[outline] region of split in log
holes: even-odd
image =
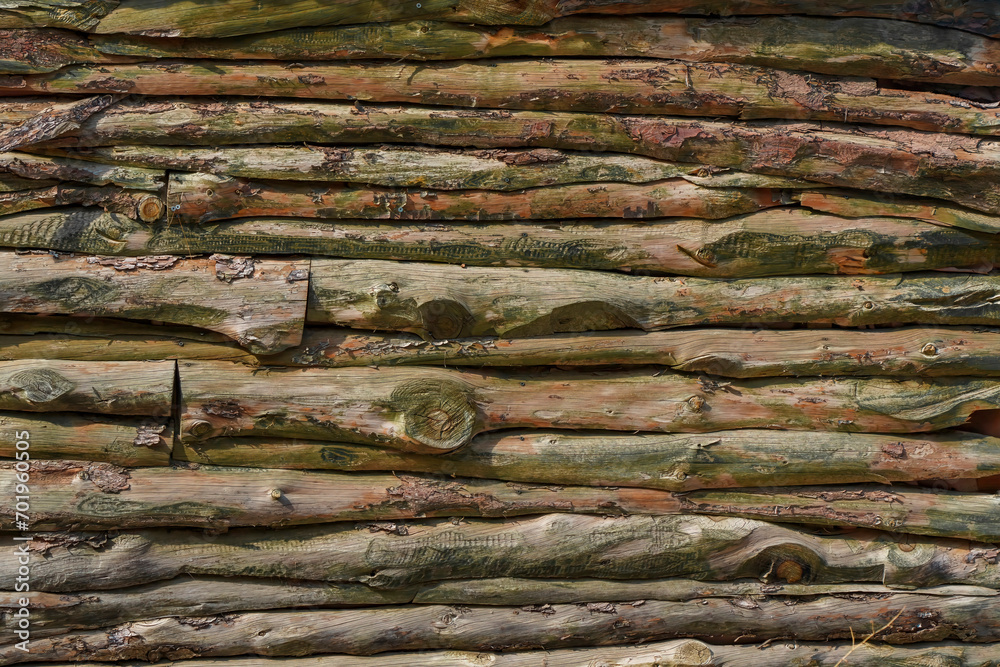
[[[584,667],[602,664],[623,665],[669,665],[673,667],[707,667],[721,665],[729,667],[756,667],[760,665],[808,665],[816,667],[906,667],[913,665],[947,665],[951,667],[981,667],[991,664],[1000,652],[1000,644],[977,644],[954,642],[938,642],[899,646],[862,642],[776,642],[757,645],[710,645],[691,638],[629,646],[500,652],[426,651],[388,653],[384,655],[288,658],[265,660],[258,656],[247,658],[182,659],[156,662],[159,667],[255,667],[272,662],[283,667],[328,667],[334,659],[337,667],[410,667],[416,664],[428,667],[480,667],[484,664],[497,667]],[[106,667],[107,663],[73,662],[77,667]],[[116,662],[122,666],[145,667],[146,662]],[[866,626],[858,630],[859,636],[866,636],[873,628]]]
[[[868,0],[839,0],[834,4],[811,0],[753,0],[735,7],[730,0],[658,0],[638,3],[633,0],[576,0],[568,3],[543,0],[499,4],[486,0],[427,0],[418,7],[411,3],[384,3],[367,0],[344,1],[333,4],[319,0],[230,0],[224,3],[191,4],[180,0],[59,0],[11,1],[0,10],[0,28],[53,27],[101,34],[125,33],[159,37],[225,37],[303,27],[424,19],[488,25],[517,25],[540,26],[556,18],[582,13],[626,15],[647,13],[785,15],[853,16],[897,19],[960,29],[987,36],[1000,37],[1000,20],[992,0],[963,0],[959,9],[949,6],[915,7],[906,0],[886,0],[875,5]]]
[[[202,259],[183,259],[174,255],[124,259],[88,257],[54,259],[47,255],[18,255],[12,252],[0,253],[0,308],[3,312],[88,314],[152,320],[195,326],[226,334],[254,352],[275,352],[300,343],[307,296],[304,284],[309,275],[309,260],[272,260],[219,256]]]
[[[702,432],[744,428],[900,433],[936,430],[963,424],[975,410],[1000,408],[1000,384],[996,380],[958,377],[926,380],[891,380],[879,378],[761,379],[726,382],[648,369],[617,372],[580,372],[558,371],[510,374],[447,370],[438,368],[256,369],[224,362],[183,362],[179,362],[181,389],[181,437],[190,442],[225,436],[249,436],[371,443],[419,453],[441,453],[467,444],[476,433],[513,428],[606,429],[615,431]]]
[[[625,330],[508,339],[487,337],[427,341],[414,334],[363,333],[348,329],[317,327],[305,329],[301,346],[258,359],[263,365],[338,367],[365,366],[434,365],[485,367],[553,366],[665,365],[677,371],[738,378],[782,376],[1000,376],[1000,356],[996,352],[997,330],[921,327],[863,330],[686,329],[652,332]],[[33,357],[114,359],[116,342],[95,341],[88,345],[69,341],[35,346],[10,336],[0,338],[0,358],[15,358],[19,350],[45,350]],[[220,358],[193,352],[190,358]],[[110,348],[103,358],[99,346]]]
[[[123,35],[79,35],[58,30],[5,31],[0,37],[17,48],[0,55],[0,71],[17,74],[45,72],[74,64],[102,64],[159,58],[311,61],[354,59],[457,60],[499,57],[642,57],[693,62],[735,63],[844,76],[860,76],[978,86],[996,86],[1000,77],[993,64],[1000,60],[1000,51],[994,41],[967,32],[911,23],[863,18],[822,18],[790,15],[742,18],[701,18],[662,16],[588,16],[558,19],[539,27],[506,26],[494,29],[470,24],[420,21],[290,29],[223,39],[161,38]]]
[[[875,216],[904,217],[923,220],[942,225],[989,233],[1000,233],[1000,217],[982,213],[936,200],[874,195],[857,191],[848,192],[838,191],[812,191],[800,193],[788,193],[803,206],[816,211],[854,218],[865,218]]]
[[[785,198],[782,191],[767,189],[705,188],[682,179],[671,179],[641,184],[613,183],[557,185],[514,192],[470,191],[435,191],[334,184],[302,184],[245,180],[195,173],[171,173],[167,198],[174,224],[201,224],[225,219],[261,216],[291,216],[311,218],[347,218],[409,220],[459,220],[478,221],[577,218],[652,218],[674,216],[719,219],[781,205]]]
[[[776,597],[741,602],[717,598],[677,602],[645,600],[622,603],[594,602],[575,605],[550,605],[509,607],[417,605],[336,610],[250,612],[204,618],[164,618],[34,640],[30,654],[18,650],[10,644],[0,648],[0,665],[17,664],[27,661],[58,661],[181,658],[243,655],[298,656],[324,653],[368,655],[391,651],[442,649],[473,651],[543,649],[630,644],[669,639],[692,638],[724,643],[758,643],[770,640],[846,641],[866,634],[872,628],[888,628],[873,635],[880,643],[901,644],[952,639],[995,643],[1000,637],[1000,600],[978,597],[935,597],[896,592],[887,596],[820,596],[792,604]]]
[[[39,209],[79,205],[95,207],[100,212],[108,211],[136,219],[152,222],[162,218],[165,211],[164,203],[159,197],[148,192],[126,190],[115,186],[98,187],[68,183],[60,183],[54,186],[0,193],[0,216]]]
[[[166,184],[165,171],[120,164],[103,164],[88,160],[83,160],[60,157],[48,157],[14,152],[0,153],[0,176],[13,175],[36,183],[40,180],[70,181],[100,186],[111,185],[137,190],[160,191]],[[46,187],[46,183],[30,187]]]
[[[485,266],[528,266],[601,270],[714,277],[751,277],[793,274],[866,274],[937,269],[988,272],[1000,258],[1000,242],[996,236],[945,228],[906,218],[845,219],[795,208],[767,210],[723,221],[678,219],[640,223],[613,221],[538,224],[513,222],[481,225],[436,223],[413,225],[350,220],[333,222],[298,219],[264,218],[190,227],[164,224],[151,228],[128,218],[95,209],[65,208],[0,217],[0,245],[18,248],[37,248],[90,254],[135,256],[169,254],[304,254],[366,259],[413,260]]]
[[[857,529],[845,535],[812,534],[801,529],[748,519],[693,515],[608,517],[574,514],[552,514],[506,521],[493,519],[428,519],[403,523],[352,524],[346,523],[273,529],[236,529],[219,535],[200,530],[116,531],[112,533],[33,533],[26,547],[32,555],[32,591],[73,592],[129,587],[190,575],[267,578],[365,583],[374,588],[391,589],[444,580],[505,577],[551,579],[591,578],[625,580],[688,577],[713,581],[752,578],[771,584],[846,584],[873,583],[903,589],[959,584],[1000,590],[997,549],[991,545]],[[17,575],[17,560],[0,561],[0,572],[11,582]],[[12,552],[18,544],[9,533],[0,535],[0,544]]]
[[[120,102],[107,112],[95,112],[77,127],[67,126],[35,139],[35,143],[55,140],[47,148],[136,144],[221,146],[231,144],[278,143],[418,143],[481,148],[545,148],[642,154],[656,158],[815,181],[835,186],[941,198],[981,211],[1000,214],[1000,145],[995,140],[952,134],[929,134],[910,130],[767,121],[738,123],[679,118],[578,113],[369,106],[317,102],[148,100],[140,98]],[[3,134],[18,134],[26,123],[0,131],[0,148]]]
[[[123,93],[156,96],[196,95],[298,98],[383,103],[402,103],[478,108],[615,113],[854,122],[901,126],[927,131],[990,135],[1000,134],[1000,113],[994,107],[948,95],[880,87],[875,79],[838,77],[735,64],[677,62],[647,59],[623,60],[593,59],[502,59],[494,61],[450,61],[445,63],[309,62],[293,68],[286,63],[178,60],[149,63],[67,67],[52,73],[0,77],[0,95]]]
[[[162,417],[169,415],[172,403],[175,365],[173,361],[80,362],[59,360],[34,359],[0,362],[0,410],[39,412],[70,411],[94,413]]]
[[[190,443],[181,441],[175,445],[174,458],[206,464],[266,468],[420,472],[535,483],[647,488],[674,491],[687,491],[702,488],[758,487],[912,481],[931,479],[970,479],[1000,474],[1000,439],[959,431],[936,433],[917,438],[874,434],[813,432],[805,439],[800,432],[748,429],[704,434],[639,435],[522,431],[507,431],[475,437],[467,447],[444,455],[426,456],[346,443],[236,438]],[[82,449],[78,458],[89,458]]]
[[[714,583],[682,579],[649,580],[645,581],[514,579],[510,578],[449,581],[401,589],[374,589],[363,584],[185,576],[177,579],[126,589],[72,593],[30,593],[0,592],[0,609],[16,610],[18,597],[29,598],[32,638],[65,634],[73,630],[97,628],[169,616],[202,616],[273,609],[332,608],[405,604],[496,605],[536,605],[545,611],[546,605],[600,602],[627,603],[642,600],[683,601],[723,597],[737,604],[744,600],[776,595],[784,599],[825,595],[889,595],[898,591],[876,584],[852,584],[830,585],[764,584],[748,580]],[[969,586],[945,586],[913,592],[927,598],[927,604],[933,607],[933,596],[995,597],[995,590]],[[7,630],[16,631],[17,618],[10,613],[4,618]],[[136,609],[135,599],[143,599],[142,609]],[[371,524],[375,530],[386,524]]]
[[[991,275],[893,274],[882,276],[788,276],[742,280],[633,276],[604,272],[555,269],[461,267],[430,263],[359,260],[315,259],[312,263],[307,321],[368,330],[406,331],[440,339],[492,335],[515,338],[566,332],[631,328],[649,331],[686,326],[725,325],[759,326],[774,323],[831,323],[844,326],[880,324],[965,324],[994,326],[1000,323],[1000,305],[994,298],[1000,288],[1000,277]]]
[[[15,458],[16,442],[22,440],[29,442],[31,459],[79,459],[135,467],[169,465],[174,429],[168,420],[151,418],[111,419],[89,415],[64,414],[44,415],[5,412],[0,415],[0,457]]]
[[[413,146],[256,146],[215,148],[136,145],[74,149],[50,149],[52,155],[127,167],[189,171],[194,168],[200,173],[256,179],[356,183],[393,187],[414,187],[447,190],[470,189],[512,191],[545,186],[600,182],[642,183],[677,178],[706,187],[760,188],[815,188],[823,185],[804,180],[738,172],[701,165],[657,160],[641,156],[612,153],[600,154],[550,149],[513,149],[471,150]]]

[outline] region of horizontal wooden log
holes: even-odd
[[[61,360],[34,359],[0,362],[0,410],[39,412],[68,411],[161,417],[169,415],[173,399],[174,361],[132,362],[80,362]]]
[[[33,653],[26,654],[9,645],[0,648],[0,664],[18,664],[27,660],[52,661],[90,659],[104,660],[247,655],[298,656],[322,653],[368,655],[397,650],[442,649],[478,651],[618,645],[668,639],[693,638],[727,644],[737,642],[757,644],[770,640],[846,640],[867,634],[870,627],[886,629],[874,633],[879,643],[901,644],[948,639],[995,643],[1000,636],[1000,603],[993,598],[967,597],[935,597],[899,593],[891,595],[851,598],[824,596],[791,604],[779,599],[764,598],[741,604],[715,598],[681,602],[647,600],[613,604],[550,605],[535,613],[530,607],[455,607],[440,605],[407,605],[371,609],[251,612],[222,617],[166,618],[46,638],[32,642]],[[126,635],[128,643],[116,640]]]
[[[15,152],[0,153],[0,177],[12,175],[37,182],[50,180],[71,181],[93,185],[113,185],[134,190],[159,191],[166,185],[166,177],[163,170],[153,169],[119,164],[107,165],[88,160],[80,160],[62,157],[48,157]],[[32,187],[44,187],[48,184],[44,183]]]
[[[161,323],[140,322],[90,316],[19,314],[4,314],[0,321],[0,334],[12,336],[32,337],[35,341],[42,341],[53,337],[68,336],[102,339],[104,344],[108,344],[108,339],[118,336],[134,335],[152,338],[165,338],[176,339],[182,342],[191,341],[206,343],[222,343],[233,346],[232,339],[224,334],[193,327],[168,325]],[[34,358],[48,358],[45,354]]]
[[[993,376],[1000,375],[1000,359],[995,350],[997,331],[928,326],[870,330],[697,328],[655,332],[625,330],[519,338],[478,337],[428,341],[409,333],[364,333],[348,329],[316,327],[306,328],[301,346],[260,358],[265,365],[338,367],[414,365],[493,367],[544,366],[663,365],[679,371],[730,377],[806,376]],[[66,342],[43,347],[24,347],[46,351],[34,357],[73,358],[98,344],[87,347]],[[15,356],[10,346],[23,344],[8,337],[0,339],[0,356]]]
[[[214,146],[261,143],[414,143],[483,148],[548,148],[635,153],[657,158],[816,181],[835,186],[940,198],[982,211],[1000,215],[1000,149],[994,140],[958,135],[928,134],[909,130],[768,121],[739,123],[680,118],[579,113],[367,106],[361,111],[353,105],[321,102],[149,100],[141,99],[120,101],[109,112],[94,112],[78,127],[37,137],[34,142],[49,141],[48,147],[103,146],[120,144],[193,145]],[[16,124],[7,133],[20,131]]]
[[[878,195],[856,191],[836,191],[791,193],[787,195],[809,209],[845,217],[860,218],[875,216],[903,217],[923,220],[944,226],[949,226],[989,233],[1000,233],[1000,216],[986,214],[937,200]]]
[[[375,589],[362,584],[186,576],[177,579],[126,589],[55,594],[36,592],[25,595],[10,591],[0,592],[0,608],[16,611],[18,597],[28,597],[33,638],[65,634],[73,630],[97,628],[168,616],[201,616],[271,609],[367,607],[398,604],[506,605],[519,606],[605,602],[633,602],[639,600],[682,601],[722,597],[733,601],[778,595],[785,599],[823,595],[888,595],[898,591],[876,584],[809,585],[788,584],[763,584],[750,580],[731,582],[707,582],[682,579],[649,580],[645,581],[515,579],[511,578],[448,581],[394,590]],[[916,591],[920,596],[996,597],[996,590],[967,586],[946,586]],[[7,630],[17,630],[17,618],[9,613],[4,619]],[[136,607],[136,599],[143,599],[142,609]]]
[[[871,434],[814,432],[806,438],[796,431],[761,431],[748,429],[704,434],[640,435],[522,431],[507,431],[475,437],[468,446],[446,455],[426,456],[345,443],[249,438],[234,438],[194,442],[178,442],[173,456],[178,459],[214,465],[271,468],[422,472],[523,482],[645,488],[685,491],[701,488],[753,487],[912,481],[927,479],[970,479],[1000,474],[1000,439],[958,431],[910,437]]]
[[[892,646],[881,643],[843,642],[776,642],[757,645],[710,645],[694,639],[679,639],[631,646],[578,648],[539,651],[531,650],[508,652],[466,652],[450,650],[406,652],[396,652],[372,656],[336,655],[337,667],[407,667],[418,664],[434,667],[479,667],[485,659],[494,667],[534,667],[542,663],[550,667],[583,667],[604,662],[620,665],[670,664],[688,667],[724,664],[731,667],[754,667],[761,664],[808,664],[815,667],[840,667],[846,663],[856,667],[902,667],[915,664],[946,664],[952,667],[981,667],[988,664],[1000,650],[1000,645],[956,642],[934,642],[915,645]],[[157,662],[164,667],[255,667],[273,662],[284,667],[321,667],[329,663],[330,657],[316,657],[266,659],[256,655],[252,658],[220,658],[171,660]],[[100,667],[107,663],[77,662],[78,667]],[[137,667],[145,663],[119,662],[116,664]],[[861,630],[862,639],[872,630],[868,627]]]
[[[1000,134],[1000,112],[989,106],[946,95],[880,87],[874,79],[837,77],[726,63],[675,63],[652,59],[632,60],[560,59],[504,59],[487,61],[405,64],[309,62],[290,69],[287,63],[177,60],[149,63],[67,67],[52,73],[0,77],[0,94],[12,95],[122,93],[164,96],[187,95],[228,95],[419,104],[479,108],[734,117],[744,119],[766,118],[869,123],[909,127],[920,130],[988,135]]]
[[[0,456],[14,458],[17,451],[15,445],[20,440],[28,442],[30,459],[80,459],[134,467],[151,466],[165,466],[169,463],[173,438],[173,424],[167,419],[142,418],[126,419],[120,418],[110,419],[86,415],[66,414],[40,415],[17,412],[0,412]],[[126,381],[117,375],[118,382]]]
[[[998,551],[991,545],[858,529],[845,535],[815,534],[791,527],[749,519],[691,515],[608,517],[577,514],[554,514],[508,520],[484,519],[428,519],[398,524],[357,525],[349,523],[272,529],[237,529],[220,534],[199,530],[116,531],[111,533],[34,533],[30,541],[32,591],[73,592],[129,587],[190,575],[249,577],[365,583],[375,588],[390,589],[437,581],[497,577],[631,580],[688,577],[712,581],[752,578],[768,583],[814,584],[873,583],[904,589],[960,584],[1000,590],[1000,574],[995,566]],[[16,559],[0,563],[0,571],[12,582],[18,569]],[[19,543],[8,533],[0,534],[0,543],[12,553]]]
[[[53,71],[65,66],[84,63],[103,64],[137,62],[138,58],[105,53],[84,36],[63,30],[41,29],[0,29],[0,73],[15,74],[29,74]],[[9,23],[9,18],[0,13],[0,22]],[[7,9],[6,5],[0,12]]]
[[[56,259],[47,255],[20,255],[0,252],[0,308],[3,312],[24,313],[84,314],[154,320],[175,324],[191,325],[226,334],[252,351],[276,351],[299,344],[306,303],[305,281],[308,277],[309,260],[275,260],[236,258],[220,256],[203,259],[184,259],[174,256],[160,256],[138,259],[105,259],[86,257]]]
[[[99,95],[99,96],[70,100],[63,98],[53,98],[50,104],[42,103],[41,109],[29,99],[28,107],[36,107],[35,111],[26,116],[15,109],[13,116],[4,115],[5,124],[0,125],[0,153],[36,143],[54,139],[67,133],[79,130],[82,123],[93,115],[116,104],[123,97],[120,95]],[[11,108],[7,106],[3,111],[7,111]]]
[[[1000,324],[1000,306],[993,299],[1000,285],[998,276],[956,276],[919,273],[861,277],[837,276],[790,276],[723,281],[709,279],[632,276],[585,271],[520,268],[463,268],[432,263],[318,259],[312,261],[308,321],[368,330],[408,331],[435,338],[493,335],[515,338],[563,332],[633,328],[649,331],[686,326],[723,325],[755,325],[788,322],[836,324],[846,326],[873,324]]]
[[[180,362],[182,436],[188,442],[216,437],[249,436],[371,443],[421,453],[438,453],[460,447],[478,433],[511,428],[604,429],[616,431],[703,432],[737,428],[770,428],[856,432],[921,432],[962,425],[975,410],[1000,408],[1000,383],[990,379],[950,378],[919,380],[888,380],[879,378],[759,379],[727,382],[646,369],[616,372],[462,372],[438,368],[258,369],[221,362]]]
[[[658,490],[621,488],[616,490],[581,486],[516,485],[494,480],[452,479],[385,473],[346,473],[219,468],[180,469],[174,468],[122,468],[111,464],[67,461],[35,461],[31,473],[32,503],[29,524],[34,530],[66,528],[82,530],[176,526],[224,529],[248,526],[275,526],[365,520],[397,520],[438,516],[519,516],[556,512],[605,515],[627,513],[675,514],[680,503],[671,494]],[[0,487],[13,500],[0,503],[0,512],[13,522],[16,475],[13,462],[0,462]]]
[[[132,335],[109,332],[109,339],[68,334],[30,335],[0,335],[0,360],[39,359],[69,359],[81,361],[131,361],[177,359],[223,360],[253,364],[258,363],[258,357],[232,342],[226,343],[193,341],[164,336]]]
[[[202,173],[256,179],[326,182],[359,183],[391,187],[411,187],[451,190],[473,189],[507,191],[554,185],[601,182],[642,183],[677,178],[705,187],[768,188],[815,188],[823,186],[809,181],[733,171],[705,166],[610,153],[605,154],[549,149],[517,149],[469,150],[415,146],[245,146],[214,148],[135,145],[52,150],[52,155],[82,161],[146,169],[195,170]]]
[[[577,218],[652,218],[673,216],[718,219],[778,206],[783,203],[782,191],[765,188],[705,188],[682,179],[671,179],[641,184],[612,183],[560,185],[509,192],[474,190],[455,192],[329,184],[272,183],[194,173],[171,173],[167,198],[174,224],[202,224],[226,219],[260,216],[287,216],[335,219],[452,220],[480,221]]]
[[[7,31],[20,46],[15,57],[0,61],[0,70],[20,74],[53,70],[69,64],[124,62],[126,58],[186,58],[280,60],[293,61],[375,58],[421,60],[448,60],[499,57],[645,57],[697,62],[727,62],[840,75],[919,80],[981,86],[997,86],[1000,76],[992,67],[1000,55],[993,41],[967,32],[911,23],[861,18],[819,18],[793,15],[747,18],[683,18],[664,16],[588,16],[557,19],[539,27],[506,26],[501,28],[418,20],[405,22],[290,29],[222,39],[162,38],[121,35],[97,35],[87,38],[61,31]]]
[[[864,274],[940,269],[986,272],[1000,259],[1000,241],[995,236],[938,227],[919,220],[883,218],[846,219],[793,208],[767,210],[722,221],[679,219],[641,223],[614,221],[536,223],[405,225],[354,220],[331,222],[287,218],[241,219],[235,222],[198,226],[162,225],[152,228],[125,217],[93,208],[65,208],[0,217],[0,245],[92,254],[135,256],[167,254],[304,254],[367,259],[416,260],[484,266],[526,266],[589,269],[715,277],[749,277],[792,274]]]
[[[946,26],[1000,38],[1000,19],[990,0],[963,0],[960,12],[948,7],[915,8],[905,0],[886,0],[875,5],[867,0],[839,0],[834,4],[805,0],[754,0],[735,7],[727,0],[657,0],[653,2],[575,0],[571,2],[540,0],[503,5],[481,0],[428,0],[418,8],[413,4],[386,5],[365,0],[329,4],[318,0],[239,0],[191,5],[175,0],[125,0],[117,3],[104,0],[7,1],[0,16],[0,28],[53,27],[99,33],[128,33],[154,36],[219,37],[272,31],[297,27],[382,22],[420,18],[488,25],[542,25],[557,17],[583,13],[622,15],[641,13],[724,14],[806,14],[832,16],[862,16],[888,18]]]
[[[161,219],[166,211],[163,201],[157,195],[147,192],[123,189],[115,186],[89,186],[70,183],[60,183],[51,186],[8,192],[0,192],[0,216],[47,208],[79,205],[93,207],[102,212],[107,211],[150,222]]]

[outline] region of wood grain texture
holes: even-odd
[[[51,73],[4,76],[0,81],[0,94],[12,95],[121,93],[162,96],[192,95],[274,97],[504,109],[617,113],[854,122],[907,127],[927,131],[993,135],[1000,133],[1000,113],[989,104],[978,104],[954,96],[879,86],[875,79],[839,77],[727,63],[678,63],[652,59],[618,60],[576,59],[517,59],[440,63],[307,62],[290,69],[286,63],[177,60],[149,63],[67,67]]]
[[[401,523],[345,523],[272,529],[236,529],[223,533],[189,530],[118,531],[110,533],[34,533],[27,545],[32,557],[33,591],[72,592],[121,588],[192,575],[366,583],[376,589],[393,589],[439,581],[501,577],[628,580],[691,577],[710,582],[749,578],[772,584],[845,584],[874,583],[904,590],[945,585],[964,585],[1000,589],[994,545],[862,530],[840,534],[814,534],[802,529],[749,519],[691,515],[608,517],[571,514],[554,514],[512,519],[425,519]],[[14,580],[17,560],[0,563],[0,572]],[[0,534],[0,544],[13,551],[17,544],[9,533]]]
[[[166,176],[163,170],[138,167],[127,165],[111,165],[63,157],[47,157],[12,151],[0,154],[0,173],[12,175],[26,179],[45,181],[49,180],[70,181],[100,186],[113,185],[129,189],[159,192],[166,184]]]
[[[0,456],[13,459],[17,451],[15,446],[20,438],[28,442],[31,459],[73,459],[112,463],[123,466],[137,467],[148,466],[167,466],[170,460],[173,437],[173,422],[164,418],[111,418],[77,414],[33,414],[21,412],[2,412],[0,418]]]
[[[309,260],[249,260],[224,256],[197,259],[163,256],[121,260],[90,257],[53,258],[47,255],[18,255],[12,252],[0,253],[0,311],[14,313],[86,314],[158,321],[195,326],[226,334],[252,351],[276,351],[299,344],[306,301],[305,281],[308,277]]]
[[[800,432],[744,429],[697,434],[639,435],[599,432],[581,433],[550,431],[505,431],[477,436],[468,446],[444,455],[428,456],[348,443],[257,438],[226,438],[197,442],[177,441],[174,458],[211,465],[291,469],[326,469],[348,471],[404,471],[548,484],[572,484],[688,491],[700,488],[775,487],[815,484],[916,481],[926,479],[969,479],[1000,474],[1000,439],[957,430],[914,437],[858,433],[811,432],[805,439]]]
[[[515,338],[564,332],[632,328],[650,331],[687,326],[724,325],[758,326],[784,322],[827,323],[853,327],[869,324],[1000,324],[1000,306],[995,303],[1000,278],[991,275],[981,276],[914,273],[862,277],[840,276],[789,276],[724,281],[699,278],[632,276],[600,272],[539,268],[468,268],[430,263],[363,260],[316,259],[312,262],[307,322],[370,330],[407,331],[439,339],[487,335]]]
[[[162,218],[166,210],[162,200],[154,194],[137,190],[128,190],[114,186],[91,186],[62,182],[50,186],[7,192],[0,192],[0,217],[21,212],[58,207],[77,206],[93,207],[100,212],[112,212],[134,219],[145,217],[151,222]]]

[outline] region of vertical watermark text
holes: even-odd
[[[17,574],[14,584],[14,592],[27,594],[30,590],[31,557],[28,542],[32,537],[29,533],[30,517],[30,434],[27,430],[15,432],[15,449],[14,522],[14,528],[22,534],[13,537],[14,540],[21,543],[15,551],[18,566],[16,570]],[[18,597],[16,609],[13,613],[14,621],[12,625],[19,641],[15,644],[16,648],[25,652],[29,652],[30,630],[30,617],[29,600],[26,596]]]

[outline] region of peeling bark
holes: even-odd
[[[17,176],[32,181],[47,180],[70,181],[100,186],[113,185],[130,189],[152,191],[156,192],[162,190],[166,184],[166,176],[163,170],[137,167],[126,165],[112,165],[96,163],[89,160],[82,160],[60,157],[48,157],[14,152],[0,153],[0,174]]]

